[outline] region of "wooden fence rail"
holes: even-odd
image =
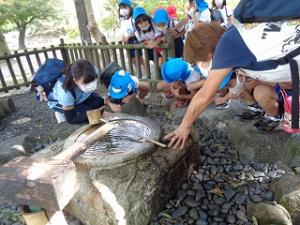
[[[99,43],[101,44],[92,43],[87,45],[79,43],[66,44],[62,38],[59,46],[42,47],[41,49],[37,49],[20,51],[14,51],[13,54],[0,56],[0,92],[7,92],[13,89],[18,89],[23,86],[29,86],[31,79],[31,77],[45,61],[50,58],[55,58],[64,60],[67,65],[79,59],[87,59],[94,65],[101,70],[105,68],[112,61],[116,62],[132,74],[137,76],[141,79],[160,79],[160,74],[159,55],[158,51],[154,50],[154,59],[152,67],[149,58],[149,50],[144,47],[146,46],[139,44],[122,44],[122,42],[105,44]],[[161,44],[160,48],[163,61],[166,61],[168,57],[174,57],[174,45],[169,43],[173,42],[168,39],[168,43]],[[132,57],[131,52],[134,49],[136,58]]]

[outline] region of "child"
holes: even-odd
[[[114,73],[111,79],[111,81],[110,85],[108,89],[108,97],[109,97],[108,101],[110,104],[111,109],[115,112],[119,112],[121,111],[121,107],[122,105],[130,102],[133,97],[138,96],[139,100],[142,102],[151,89],[150,84],[151,83],[139,81],[136,77],[130,75],[130,74],[123,70],[119,70]]]
[[[133,11],[132,4],[130,0],[119,0],[119,15],[121,27],[120,28],[122,32],[122,39],[125,45],[126,44],[137,44],[138,42],[135,36],[134,22],[132,18]],[[137,70],[137,60],[135,56],[135,50],[131,48],[130,52],[132,59],[132,61],[134,65],[136,70]],[[144,64],[143,57],[141,57],[141,62],[143,66]]]
[[[155,25],[153,24],[152,19],[148,14],[147,16],[145,9],[141,7],[136,7],[133,13],[133,17],[135,21],[135,29],[136,27],[135,35],[137,39],[139,42],[144,44],[148,48],[149,60],[154,60],[154,54],[153,49],[157,51],[159,59],[159,64],[161,65],[162,64],[162,60],[161,49],[156,48],[161,42],[161,37],[163,36],[162,32],[158,31]]]
[[[215,22],[208,25],[202,24],[198,27],[204,30],[201,30],[197,28],[195,32],[201,33],[201,39],[199,39],[199,35],[195,35],[191,37],[188,37],[189,43],[185,47],[184,52],[184,56],[187,61],[195,64],[199,67],[201,72],[203,76],[207,79],[212,66],[212,61],[215,48],[215,44],[218,39],[224,34],[225,29]],[[228,109],[230,100],[224,102],[220,101],[221,99],[225,100],[225,98],[217,99],[216,104],[216,109]],[[224,86],[219,88],[219,97],[224,97],[228,92],[228,88]],[[201,50],[196,56],[191,54],[195,50],[191,49],[196,46]]]
[[[157,89],[164,92],[166,98],[169,98],[173,96],[177,99],[172,103],[172,108],[185,107],[192,98],[195,93],[196,93],[197,89],[201,87],[201,83],[203,85],[204,81],[201,77],[200,71],[197,67],[193,67],[187,62],[180,58],[172,58],[163,64],[161,71],[164,81],[158,83]]]
[[[213,0],[212,3],[212,7],[211,12],[212,10],[212,17],[214,13],[219,12],[220,12],[221,16],[222,16],[222,20],[221,25],[227,28],[231,25],[233,20],[232,11],[228,9],[226,4],[226,0]]]
[[[165,9],[161,8],[160,8],[155,11],[155,13],[153,19],[153,21],[156,26],[158,30],[162,32],[164,36],[162,40],[167,41],[167,30],[171,28],[174,28],[177,23],[178,25],[178,22],[173,19],[169,17],[168,13]],[[172,34],[175,40],[174,39],[175,49],[175,57],[180,59],[183,55],[183,48],[184,46],[183,41],[183,37],[186,31],[182,28],[178,30],[177,29],[174,33],[173,31]]]
[[[76,124],[85,122],[89,121],[87,117],[86,112],[90,110],[97,109],[101,110],[101,108],[107,103],[97,92],[98,74],[95,68],[89,61],[85,60],[77,60],[76,62],[69,66],[64,70],[64,76],[58,79],[55,84],[52,90],[44,100],[47,101],[49,108],[53,109],[56,113],[56,116],[59,123],[65,121],[71,124]],[[40,96],[45,96],[44,90],[40,87],[38,90]]]
[[[210,23],[211,21],[211,16],[209,8],[207,2],[204,0],[196,0],[194,1],[190,1],[190,5],[191,5],[189,12],[188,12],[186,17],[172,29],[169,30],[172,32],[175,30],[175,31],[181,27],[186,25],[189,21],[192,21],[192,25],[190,25],[190,29],[189,31],[193,29],[193,28],[197,26],[201,23]]]

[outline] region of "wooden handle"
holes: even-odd
[[[88,135],[79,142],[74,143],[74,144],[62,152],[51,158],[53,159],[57,159],[66,160],[71,159],[77,156],[82,153],[89,147],[101,138],[105,136],[114,126],[114,125],[110,123],[107,123],[102,126],[98,128],[94,131]]]
[[[152,139],[146,139],[144,140],[159,146],[165,148],[167,147],[167,145],[160,142],[156,141]]]

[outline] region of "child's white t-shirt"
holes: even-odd
[[[122,18],[120,22],[121,26],[120,28],[123,36],[128,37],[133,36],[135,32],[135,31],[134,27],[133,22],[131,17],[127,19]]]

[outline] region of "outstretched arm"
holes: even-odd
[[[204,85],[196,94],[193,98],[183,119],[180,125],[177,129],[166,136],[165,139],[170,139],[169,147],[178,148],[176,147],[181,146],[181,150],[183,148],[187,140],[190,133],[190,128],[194,122],[199,116],[210,104],[213,100],[219,86],[228,73],[230,72],[232,68],[227,68],[225,69],[211,70],[207,79]]]

